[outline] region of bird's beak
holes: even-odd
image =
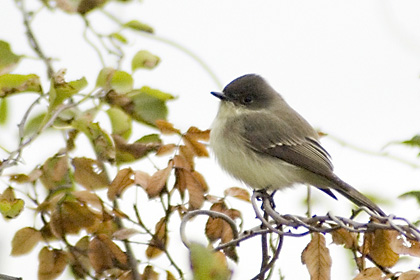
[[[212,92],[210,93],[221,100],[226,100],[226,97],[223,92]]]

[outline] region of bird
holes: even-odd
[[[276,191],[291,187],[297,184],[305,184],[314,186],[337,200],[333,191],[336,191],[357,205],[366,207],[380,216],[386,216],[383,210],[356,189],[335,175],[329,153],[320,145],[318,133],[302,116],[286,103],[283,97],[260,76],[256,74],[246,74],[232,81],[220,92],[210,92],[221,101],[219,109],[211,127],[210,138],[210,146],[219,165],[232,176],[256,190]]]

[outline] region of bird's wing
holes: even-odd
[[[292,121],[282,118],[274,117],[269,114],[250,115],[243,118],[243,125],[242,136],[249,147],[256,152],[277,158],[291,164],[328,178],[332,175],[333,167],[328,153],[320,144],[317,140],[317,134],[309,124],[304,119],[299,116]],[[295,127],[299,127],[298,131]]]

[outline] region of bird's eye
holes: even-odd
[[[249,104],[253,102],[253,98],[250,96],[246,96],[242,99],[242,103],[245,104]]]

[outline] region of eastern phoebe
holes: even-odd
[[[318,133],[311,127],[307,121],[288,105],[282,97],[260,76],[252,74],[239,77],[226,86],[221,93],[217,92],[210,92],[221,100],[220,106],[210,134],[210,144],[221,167],[236,178],[242,181],[254,189],[278,190],[298,184],[308,184],[316,187],[333,197],[336,198],[331,189],[337,191],[359,206],[364,206],[385,217],[385,214],[377,205],[334,174],[330,156],[318,141]]]

